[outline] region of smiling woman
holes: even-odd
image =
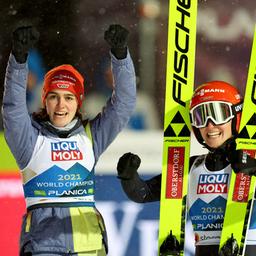
[[[72,255],[105,256],[108,251],[107,237],[103,218],[95,206],[95,181],[94,168],[101,154],[112,142],[117,135],[127,124],[135,106],[136,96],[136,88],[134,67],[127,47],[128,31],[120,25],[114,24],[105,31],[104,38],[110,46],[110,52],[113,76],[115,80],[114,92],[101,113],[92,120],[82,120],[80,110],[84,97],[84,78],[73,66],[65,64],[53,68],[45,75],[42,93],[42,100],[43,108],[38,112],[30,116],[26,106],[26,88],[28,72],[27,59],[29,49],[35,44],[39,35],[33,27],[25,26],[17,28],[13,34],[13,45],[6,71],[5,90],[3,101],[3,110],[5,138],[20,169],[23,183],[23,188],[26,202],[27,212],[23,220],[20,243],[20,256],[42,255]]]
[[[69,124],[74,118],[76,116],[81,119],[81,115],[79,111],[83,101],[84,97],[84,80],[82,76],[75,68],[70,65],[61,65],[49,71],[45,76],[42,96],[43,108],[39,113],[35,113],[34,117],[46,116],[44,117],[49,120],[52,125],[58,127],[63,127]]]
[[[54,126],[59,127],[63,127],[70,123],[73,119],[77,111],[78,105],[77,100],[74,94],[65,92],[66,91],[58,90],[54,90],[47,95],[45,103],[47,113],[49,116],[50,121]]]
[[[240,172],[251,175],[255,175],[256,165],[256,160],[248,155],[243,159],[244,154],[243,150],[236,150],[236,145],[235,138],[237,138],[242,108],[242,99],[237,89],[230,84],[222,81],[213,81],[202,84],[195,90],[190,103],[191,124],[197,141],[210,151],[206,154],[196,155],[190,158],[189,177],[187,199],[188,218],[192,221],[195,240],[195,256],[203,256],[232,255],[230,254],[219,254],[219,246],[230,181],[232,169],[236,172]],[[137,172],[141,162],[140,157],[129,152],[120,157],[117,167],[118,174],[124,191],[131,200],[140,203],[152,202],[160,199],[161,174],[147,180],[142,179]],[[170,148],[168,152],[174,155],[174,161],[168,162],[168,171],[173,172],[173,179],[169,182],[172,186],[171,193],[177,195],[177,170],[183,169],[183,164],[179,160],[182,147]],[[161,246],[161,255],[179,255],[180,248],[175,236],[171,233]],[[228,241],[224,249],[233,248],[235,244]],[[252,230],[249,234],[253,235]]]

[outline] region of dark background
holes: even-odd
[[[2,98],[5,68],[11,48],[11,38],[12,32],[18,24],[29,22],[35,25],[40,33],[40,40],[36,46],[42,56],[44,65],[46,71],[55,66],[65,63],[73,64],[84,76],[86,83],[86,94],[95,91],[101,93],[104,89],[98,83],[102,72],[100,68],[104,59],[108,58],[108,52],[109,48],[103,38],[104,32],[111,23],[119,23],[130,30],[129,47],[135,66],[139,91],[148,95],[155,111],[155,118],[160,130],[163,125],[163,117],[165,86],[165,73],[168,11],[168,1],[162,0],[133,1],[117,0],[106,1],[94,0],[58,0],[52,1],[46,0],[36,1],[26,0],[13,1],[7,0],[0,3],[0,98]],[[254,1],[246,0],[223,1],[219,0],[198,0],[198,21],[195,78],[195,87],[205,81],[221,79],[231,83],[240,88],[242,95],[246,83],[250,52],[256,13]],[[145,114],[150,116],[152,111]]]
[[[11,48],[11,40],[12,32],[18,24],[31,23],[35,25],[40,33],[40,39],[36,47],[40,54],[46,71],[55,66],[66,63],[74,65],[85,77],[86,85],[86,102],[93,93],[104,94],[109,90],[104,82],[104,64],[109,57],[109,48],[103,38],[104,32],[111,23],[118,23],[126,27],[130,31],[129,48],[134,62],[137,78],[138,91],[140,95],[149,96],[149,102],[152,108],[144,107],[144,116],[152,118],[158,124],[156,134],[152,135],[151,130],[144,138],[153,145],[144,149],[146,157],[143,162],[157,161],[161,150],[154,143],[156,136],[162,141],[163,116],[165,89],[166,54],[168,11],[168,0],[141,0],[137,1],[117,0],[58,0],[54,1],[44,0],[39,1],[23,0],[15,1],[5,0],[0,2],[0,106],[1,108],[5,70]],[[224,80],[235,85],[243,95],[246,82],[254,27],[256,19],[256,5],[254,0],[198,0],[198,18],[195,75],[195,87],[202,83],[212,80]],[[157,246],[157,223],[159,215],[159,203],[142,205],[134,204],[133,208],[141,209],[133,226],[129,223],[127,230],[131,226],[132,230],[127,240],[125,231],[120,235],[121,231],[116,228],[123,220],[123,215],[131,216],[125,205],[132,207],[132,202],[126,198],[116,177],[115,169],[117,160],[128,145],[133,147],[132,152],[141,148],[131,139],[131,134],[125,133],[129,138],[129,143],[123,141],[117,146],[117,150],[107,156],[102,166],[104,170],[98,180],[98,201],[107,224],[110,239],[111,255],[115,256],[126,255],[145,255],[150,256],[156,254]],[[2,205],[1,217],[2,223],[9,224],[2,231],[2,235],[6,240],[15,239],[12,246],[0,243],[1,250],[8,249],[18,250],[18,232],[10,230],[10,223],[21,219],[22,212],[17,210],[17,197],[8,197]],[[154,168],[148,172],[140,167],[140,174],[148,174],[143,178],[148,178],[159,173],[161,169],[161,164],[159,160],[159,168]],[[145,105],[144,98],[138,97],[138,105]],[[144,230],[146,226],[155,230],[153,234]],[[108,169],[104,165],[114,160],[113,166]],[[111,171],[113,176],[108,176],[104,171]],[[0,173],[4,175],[7,170],[3,169]],[[115,220],[110,213],[117,215]],[[8,188],[15,191],[16,186]],[[0,167],[3,162],[3,157],[0,161]],[[6,188],[4,182],[1,189]],[[0,117],[0,130],[2,121]],[[15,203],[9,202],[11,198]],[[5,235],[9,233],[10,237]]]
[[[102,56],[107,55],[109,49],[103,38],[104,32],[111,23],[119,23],[127,27],[130,31],[130,44],[135,45],[137,38],[136,25],[138,21],[137,4],[132,2],[127,3],[124,1],[110,1],[103,6],[97,1],[66,0],[46,1],[6,1],[1,3],[1,13],[0,18],[1,24],[0,31],[1,39],[0,43],[1,55],[0,57],[1,63],[0,83],[3,84],[3,76],[5,69],[8,56],[11,49],[11,38],[13,29],[19,24],[30,23],[34,24],[40,33],[40,39],[37,44],[37,48],[42,55],[47,69],[65,63],[69,63],[77,67],[86,78],[87,85],[92,86],[93,82],[93,74]],[[129,15],[126,14],[129,10]]]

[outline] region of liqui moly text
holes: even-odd
[[[83,158],[82,152],[79,149],[76,141],[64,141],[60,142],[57,142],[51,143],[51,151],[52,161],[63,161],[78,160],[82,160]]]
[[[201,174],[199,177],[197,190],[197,194],[205,194],[218,193],[220,194],[227,193],[228,184],[229,174]]]

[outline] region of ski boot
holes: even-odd
[[[172,235],[172,231],[170,231],[170,233],[161,245],[160,248],[160,256],[179,256],[180,254],[180,246],[179,242],[176,238],[176,237]]]
[[[238,256],[239,250],[239,246],[238,248],[237,240],[233,237],[233,233],[231,236],[231,238],[229,238],[220,250],[219,255],[220,256]]]

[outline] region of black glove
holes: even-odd
[[[127,54],[127,44],[129,31],[125,28],[118,24],[114,24],[109,26],[108,30],[105,31],[104,38],[107,41],[111,48],[111,51],[116,58],[118,59],[122,59],[126,58]]]
[[[176,237],[172,235],[172,231],[170,231],[170,233],[161,245],[160,248],[160,256],[179,255],[180,255],[180,246],[179,242],[176,238]]]
[[[238,248],[237,240],[233,237],[233,233],[229,239],[228,239],[220,250],[219,252],[219,256],[238,256],[239,250],[239,246]]]
[[[246,174],[249,175],[256,175],[256,159],[255,159],[249,155],[246,151],[240,150],[236,150],[236,143],[234,139],[230,139],[226,144],[226,151],[228,159],[231,164],[231,166],[235,173],[241,172]]]
[[[133,154],[129,152],[130,153],[126,153],[121,157],[120,157],[117,165],[118,177],[118,178],[128,180],[128,179],[132,179],[137,171],[138,167],[139,168],[141,161],[141,160],[138,155]]]
[[[39,35],[39,33],[34,27],[30,26],[21,26],[16,29],[13,33],[12,44],[12,53],[18,63],[25,63],[27,59],[28,53],[31,48],[33,48],[34,44],[38,41]]]

